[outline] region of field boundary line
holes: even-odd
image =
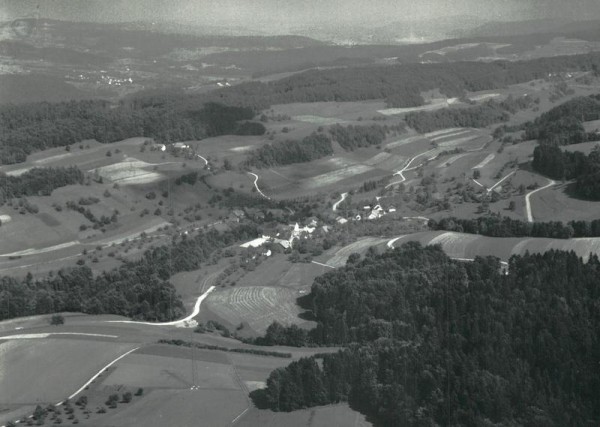
[[[330,269],[334,269],[337,267],[332,266],[322,263],[318,262],[313,260],[312,262],[311,260],[311,263],[325,267],[332,268]]]
[[[88,386],[107,369],[113,365],[120,360],[132,353],[140,348],[139,346],[132,349],[121,355],[109,363],[100,370],[90,379],[81,387],[67,398],[66,400],[71,400],[81,392]],[[62,405],[64,401],[61,401],[54,405],[57,407]]]

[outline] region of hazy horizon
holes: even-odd
[[[34,1],[30,0],[0,0],[0,20],[7,21],[22,18],[43,18],[73,21],[114,23],[136,21],[171,21],[189,24],[224,26],[242,26],[250,29],[279,30],[317,25],[363,25],[380,26],[399,21],[417,21],[461,16],[477,18],[488,21],[519,21],[537,19],[552,19],[583,20],[600,19],[600,8],[595,0],[579,0],[567,3],[561,0],[423,0],[417,4],[404,0],[378,0],[375,7],[374,1],[360,0],[331,0],[326,3],[314,0],[279,1],[275,0],[258,0],[241,3],[231,0],[176,0],[168,2],[156,0],[90,0],[86,1],[70,0]]]

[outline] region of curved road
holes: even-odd
[[[532,222],[534,221],[531,207],[530,197],[537,192],[541,191],[555,185],[555,181],[553,180],[549,180],[550,182],[546,185],[543,187],[541,187],[532,191],[528,193],[527,194],[525,198],[526,206],[526,210],[527,220],[528,222]]]
[[[339,200],[333,204],[332,209],[334,211],[336,211],[339,204],[343,202],[346,198],[348,194],[349,193],[342,193],[341,196],[340,200]]]
[[[402,183],[407,179],[403,176],[403,172],[410,170],[409,169],[410,164],[417,158],[424,155],[432,152],[436,150],[436,148],[435,148],[419,154],[411,158],[408,162],[404,167],[404,168],[394,174],[394,176],[399,174],[402,179],[400,181],[396,181],[391,183],[387,185],[386,186],[385,188]]]
[[[259,178],[257,174],[250,172],[247,173],[255,178],[254,181],[254,185],[259,194],[260,194],[265,198],[269,200],[271,199],[263,193],[260,189],[257,184]]]
[[[183,319],[175,321],[158,323],[149,322],[145,322],[125,320],[121,320],[105,321],[107,323],[122,323],[135,324],[155,326],[172,326],[187,327],[190,321],[199,314],[200,310],[200,306],[202,302],[215,288],[215,286],[211,286],[208,290],[199,297],[198,298],[195,304],[194,309],[190,315]]]

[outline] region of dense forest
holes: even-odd
[[[600,119],[600,95],[593,95],[586,97],[579,97],[566,102],[556,107],[541,115],[532,122],[526,123],[523,127],[525,131],[524,139],[529,140],[537,139],[541,145],[567,145],[590,141],[600,140],[600,135],[594,132],[586,132],[582,122]]]
[[[575,180],[573,187],[574,194],[582,198],[592,200],[600,200],[600,146],[598,146],[587,156],[583,153],[578,151],[570,152],[561,150],[558,146],[551,144],[543,144],[537,146],[534,150],[534,157],[532,163],[533,169],[542,174],[554,179],[561,180]]]
[[[527,61],[461,62],[438,64],[404,64],[389,66],[373,66],[340,68],[325,70],[312,70],[269,83],[261,83],[253,82],[219,90],[215,93],[225,104],[243,97],[244,105],[251,105],[263,108],[265,104],[275,104],[301,102],[336,101],[356,101],[372,99],[385,99],[390,107],[409,107],[421,105],[425,102],[420,94],[426,91],[438,89],[447,97],[461,97],[467,91],[475,91],[495,89],[518,83],[547,78],[549,72],[584,71],[591,71],[600,66],[600,53],[563,56],[536,59]]]
[[[428,224],[430,229],[435,230],[441,230],[483,235],[493,237],[528,237],[551,238],[566,239],[571,238],[594,237],[600,237],[600,219],[590,221],[574,220],[565,224],[560,221],[544,222],[535,222],[531,223],[512,218],[490,215],[488,216],[483,216],[473,219],[461,219],[454,217],[450,217],[437,220],[430,220]]]
[[[229,231],[221,233],[213,230],[197,234],[194,238],[184,236],[171,246],[167,245],[149,249],[139,261],[126,261],[119,267],[94,277],[90,268],[85,266],[61,270],[43,279],[35,280],[29,275],[23,281],[10,277],[0,277],[0,320],[17,317],[66,311],[94,314],[108,313],[152,321],[165,321],[180,318],[184,312],[183,305],[172,284],[167,281],[171,275],[178,272],[196,269],[216,251],[236,242],[254,238],[259,232],[254,226],[242,225]]]
[[[204,103],[200,98],[174,94],[170,96],[150,97],[124,102],[116,107],[104,101],[78,101],[55,103],[46,102],[16,106],[10,105],[0,107],[0,164],[22,163],[30,153],[54,147],[67,146],[88,139],[94,139],[104,144],[138,136],[154,137],[158,142],[169,143],[178,141],[195,140],[225,134],[262,134],[266,131],[262,124],[249,122],[255,114],[251,107],[231,107],[212,102]]]
[[[421,133],[425,133],[447,128],[458,127],[482,128],[490,125],[507,121],[510,118],[509,113],[513,113],[519,110],[529,108],[535,101],[529,97],[522,97],[516,98],[510,97],[505,100],[500,102],[492,100],[488,101],[481,105],[474,106],[463,108],[446,108],[435,111],[425,111],[409,113],[405,117],[406,123],[412,128]]]
[[[390,132],[395,132],[400,133],[404,131],[404,127],[399,125],[397,126],[378,125],[358,126],[349,125],[345,127],[337,124],[330,127],[328,130],[333,140],[337,142],[342,148],[348,151],[352,151],[358,148],[382,145],[386,137]]]
[[[370,416],[376,425],[394,426],[457,425],[519,425],[542,426],[593,425],[600,423],[600,373],[597,363],[600,358],[600,260],[592,255],[586,264],[572,252],[550,251],[544,254],[511,257],[508,274],[503,274],[496,258],[477,258],[472,264],[450,260],[439,247],[422,247],[416,243],[410,243],[378,255],[373,249],[364,258],[352,257],[346,266],[316,278],[311,294],[313,310],[318,326],[310,332],[311,339],[320,344],[340,344],[348,346],[337,353],[302,359],[272,372],[267,381],[267,388],[250,393],[257,404],[280,412],[348,400],[352,407]]]
[[[62,167],[52,168],[33,168],[22,174],[17,176],[7,176],[0,172],[0,205],[13,198],[25,196],[47,196],[51,194],[53,190],[69,185],[78,184],[83,184],[84,179],[84,175],[76,166],[66,168]]]
[[[330,139],[326,135],[314,133],[299,141],[295,140],[283,141],[265,144],[261,147],[250,152],[246,161],[246,165],[261,168],[307,162],[333,154],[333,150]]]

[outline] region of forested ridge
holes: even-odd
[[[412,107],[424,104],[421,92],[438,89],[447,97],[461,97],[467,91],[479,91],[499,88],[536,79],[547,78],[549,72],[582,71],[591,71],[600,68],[600,53],[592,53],[580,55],[558,56],[550,58],[541,58],[527,61],[461,62],[438,64],[403,64],[388,66],[372,66],[339,68],[327,70],[312,70],[269,83],[250,82],[215,92],[223,99],[233,100],[242,95],[248,105],[258,105],[303,102],[338,101],[356,101],[374,99],[385,99],[389,107]]]
[[[208,231],[200,233],[193,237],[183,237],[171,246],[165,245],[147,250],[139,261],[125,261],[121,266],[94,277],[90,268],[86,266],[62,269],[46,278],[35,280],[29,275],[23,281],[10,277],[0,277],[0,320],[17,317],[66,311],[93,314],[113,314],[152,321],[166,321],[180,318],[184,313],[184,307],[172,284],[167,280],[177,272],[195,270],[216,251],[234,243],[254,238],[259,232],[253,225],[241,225],[227,232]]]
[[[69,185],[78,184],[83,184],[84,179],[84,175],[82,171],[73,165],[72,167],[41,168],[33,168],[18,176],[8,176],[0,172],[0,205],[13,198],[25,196],[47,196],[51,194],[53,190]]]
[[[262,124],[247,125],[247,121],[252,119],[255,114],[251,107],[232,107],[185,95],[146,97],[122,103],[115,107],[105,101],[76,101],[56,103],[40,103],[15,106],[9,105],[0,107],[0,164],[22,163],[30,153],[54,147],[67,146],[88,139],[94,139],[102,143],[116,142],[130,137],[143,136],[155,138],[158,142],[169,143],[178,141],[193,140],[230,133],[251,134],[263,134],[265,130]]]
[[[267,388],[253,392],[252,397],[258,405],[284,411],[343,401],[372,418],[376,425],[388,426],[413,425],[517,425],[544,426],[595,425],[600,421],[600,329],[600,261],[594,254],[586,264],[572,252],[550,251],[542,254],[515,256],[510,259],[508,275],[502,274],[496,258],[477,258],[472,264],[450,260],[439,247],[422,247],[417,243],[410,243],[381,254],[371,251],[361,260],[354,256],[347,265],[317,278],[311,292],[313,310],[318,326],[310,332],[311,339],[320,344],[340,344],[348,346],[337,353],[302,359],[272,372],[267,381]]]
[[[457,127],[482,128],[494,124],[508,121],[510,117],[509,113],[514,113],[519,110],[529,108],[535,101],[529,97],[522,97],[516,98],[510,97],[505,100],[500,102],[491,100],[479,105],[461,108],[446,108],[435,111],[424,111],[408,113],[405,117],[406,124],[421,133],[425,133],[443,129]]]
[[[565,224],[561,221],[537,222],[532,223],[508,217],[502,217],[494,215],[489,215],[471,219],[465,219],[453,217],[449,217],[436,220],[431,219],[428,223],[429,228],[433,230],[441,230],[482,235],[492,237],[530,237],[563,239],[589,237],[600,237],[600,219],[590,221],[578,220],[572,220]]]
[[[382,126],[374,124],[370,125],[360,126],[351,125],[347,126],[342,126],[337,124],[330,127],[328,131],[334,141],[336,141],[345,151],[352,151],[359,148],[381,145],[389,134],[393,132],[397,133],[403,133],[405,129],[404,125],[388,126],[386,125]]]

